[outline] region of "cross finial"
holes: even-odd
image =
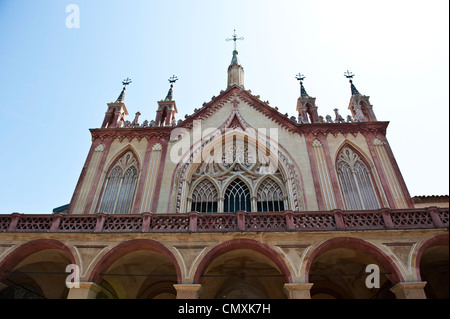
[[[305,78],[306,77],[302,74],[300,73],[296,75],[296,79],[300,81],[301,83]]]
[[[234,51],[238,51],[236,49],[236,41],[239,40],[244,40],[244,38],[242,37],[237,38],[239,37],[237,37],[235,29],[234,28],[234,33],[232,38],[227,38],[226,41],[234,41]]]
[[[345,77],[351,80],[348,81],[352,82],[352,78],[354,77],[354,74],[348,70],[344,73],[344,75]]]
[[[126,79],[122,81],[122,83],[124,86],[125,87],[131,83],[132,83],[131,79],[127,77]]]
[[[300,95],[302,98],[309,97],[309,96],[306,91],[304,87],[303,86],[303,82],[302,82],[305,78],[305,76],[303,74],[299,73],[296,75],[296,79],[300,81]]]
[[[173,84],[174,83],[178,80],[177,76],[174,75],[168,79],[169,83]]]

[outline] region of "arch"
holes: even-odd
[[[372,172],[372,168],[375,167],[371,160],[370,159],[362,149],[352,142],[346,139],[342,143],[338,148],[336,151],[335,156],[335,162],[337,162],[338,158],[338,156],[345,147],[348,147],[358,155],[366,166],[369,168],[370,172]]]
[[[370,256],[376,260],[386,271],[391,271],[390,279],[393,284],[403,281],[403,276],[393,260],[380,249],[374,245],[361,239],[350,237],[335,237],[324,242],[314,249],[308,259],[305,269],[305,280],[309,283],[309,274],[311,266],[315,258],[319,256],[326,251],[337,248],[345,248],[357,250]]]
[[[416,274],[419,281],[421,280],[420,267],[420,263],[423,253],[429,248],[435,246],[449,246],[449,237],[448,233],[443,235],[439,235],[431,238],[425,241],[420,247],[417,253],[415,261],[416,270]]]
[[[8,271],[12,271],[21,261],[30,255],[37,252],[49,249],[58,249],[64,251],[68,256],[72,264],[76,264],[76,260],[70,249],[66,245],[59,241],[51,239],[38,239],[26,243],[22,245],[15,249],[4,258],[0,263],[0,282],[4,281],[8,275]]]
[[[380,193],[372,167],[374,166],[361,151],[349,141],[345,141],[338,149],[336,153],[335,160],[336,173],[340,186],[340,190],[346,206],[348,210],[357,210],[361,209],[368,210],[379,209],[382,202]],[[347,162],[345,151],[347,148],[356,155],[357,159],[350,159]]]
[[[267,176],[269,177],[262,178],[257,184],[255,188],[255,195],[257,203],[257,211],[261,212],[270,211],[268,212],[277,211],[285,211],[286,208],[284,199],[286,195],[286,192],[279,182],[272,176]],[[260,189],[264,186],[264,190]]]
[[[181,283],[182,279],[181,271],[177,260],[170,250],[160,243],[153,240],[147,239],[136,239],[124,242],[114,247],[105,254],[97,263],[91,273],[89,277],[89,281],[97,283],[101,282],[101,274],[108,270],[109,267],[119,258],[131,252],[139,250],[149,250],[154,251],[160,253],[166,257],[171,261],[175,268],[177,277],[177,283]]]
[[[199,284],[204,273],[208,267],[209,264],[216,258],[230,251],[240,249],[247,249],[255,251],[266,256],[272,260],[276,265],[279,269],[283,275],[286,283],[290,283],[292,279],[291,273],[288,267],[280,255],[274,250],[267,245],[262,243],[255,240],[247,239],[233,239],[220,244],[209,251],[203,258],[197,267],[194,277],[193,282]]]
[[[131,144],[129,144],[125,146],[110,159],[108,163],[105,163],[105,167],[109,168],[105,171],[107,176],[117,163],[126,153],[130,151],[133,155],[136,160],[137,164],[137,168],[139,172],[140,171],[141,163],[140,156],[139,158],[138,153],[136,150]]]
[[[251,189],[245,179],[236,176],[229,181],[224,189],[223,198],[224,196],[224,213],[231,212],[244,211],[251,212],[252,210],[251,200],[250,199],[251,195],[250,191]],[[236,204],[239,206],[236,208]]]
[[[220,127],[213,130],[205,130],[201,132],[206,135],[196,141],[181,155],[173,173],[171,186],[169,196],[170,201],[166,211],[169,213],[180,213],[186,210],[187,197],[189,184],[187,182],[191,179],[201,160],[203,155],[207,155],[217,148],[219,144],[223,143],[223,136],[235,135],[241,138],[249,145],[260,152],[264,146],[268,160],[266,175],[276,164],[280,174],[285,178],[287,184],[286,188],[289,189],[288,205],[292,210],[297,211],[307,210],[306,195],[301,171],[297,163],[282,145],[278,143],[278,138],[259,131],[250,126],[242,117],[238,110],[234,109],[230,115]],[[240,128],[231,130],[229,125],[236,117],[240,123]],[[270,146],[263,142],[270,142]],[[251,132],[258,133],[253,135]],[[187,128],[185,133],[188,133]],[[249,169],[255,168],[254,166]]]
[[[191,198],[191,205],[190,210],[200,212],[218,212],[217,202],[220,195],[218,186],[216,182],[212,179],[206,176],[198,180],[193,184],[191,188],[191,192],[187,198]],[[195,200],[196,198],[200,187],[202,191],[206,188],[206,190],[211,190],[211,188],[214,188],[215,194],[208,194],[206,197],[207,200],[199,201]],[[204,199],[204,194],[198,194],[200,196]],[[207,182],[210,185],[206,185]],[[193,206],[195,202],[195,207]]]
[[[96,211],[100,210],[107,213],[124,213],[132,211],[133,205],[133,201],[137,188],[139,177],[140,168],[139,158],[131,145],[128,145],[119,152],[110,163],[102,183],[102,187]],[[123,158],[129,153],[131,153],[131,158]],[[120,165],[118,161],[122,161]]]

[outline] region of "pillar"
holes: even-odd
[[[426,299],[426,294],[425,296],[424,288],[426,284],[426,282],[400,282],[390,289],[396,296],[397,299]]]
[[[284,286],[284,291],[287,296],[288,299],[311,299],[311,297],[310,290],[313,285],[313,283],[286,283]]]
[[[70,288],[67,299],[95,299],[98,293],[102,291],[102,288],[100,287],[96,284],[92,282],[80,282],[79,284],[79,288]]]
[[[176,299],[199,299],[199,297],[201,290],[201,285],[199,284],[173,284],[174,288],[176,289],[177,293]]]

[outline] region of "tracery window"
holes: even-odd
[[[250,192],[247,186],[241,179],[237,178],[237,179],[233,180],[227,188],[225,192],[224,205],[224,212],[232,212],[243,211],[250,212],[251,210]]]
[[[345,146],[338,156],[337,166],[337,170],[342,189],[343,196],[348,210],[365,210],[378,209],[379,207],[374,187],[367,167],[358,155],[353,150]]]
[[[99,212],[114,214],[128,214],[130,211],[138,177],[137,162],[132,152],[128,152],[121,157],[117,163],[112,169],[105,181],[105,185],[103,195],[100,204]]]
[[[283,193],[280,187],[274,180],[270,178],[266,178],[261,184],[258,189],[257,194],[257,212],[277,212],[284,211],[284,206]]]
[[[196,186],[192,194],[192,201],[191,210],[198,212],[217,212],[218,199],[218,195],[216,187],[212,183],[210,180],[204,179]]]

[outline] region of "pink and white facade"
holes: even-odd
[[[437,271],[448,264],[448,205],[415,207],[386,137],[387,122],[377,120],[368,96],[361,95],[352,84],[348,116],[344,119],[336,108],[334,116],[321,116],[314,97],[308,96],[302,82],[296,110],[299,117],[288,117],[244,88],[244,72],[235,50],[228,71],[228,87],[184,119],[177,119],[177,108],[172,96],[172,85],[166,99],[158,102],[154,121],[139,123],[139,111],[132,122],[127,120],[128,110],[125,104],[125,86],[116,102],[109,103],[101,128],[91,129],[92,143],[71,201],[66,210],[50,215],[0,215],[0,296],[54,298],[405,298],[448,298],[448,272]],[[75,263],[80,269],[80,287],[68,289],[64,281],[65,266]],[[367,288],[364,273],[367,265],[375,265],[381,270],[380,287]]]

